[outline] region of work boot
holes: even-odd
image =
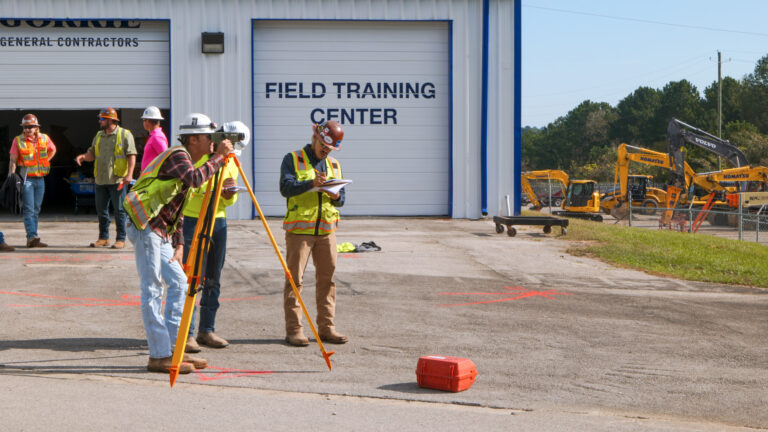
[[[321,329],[319,334],[321,341],[334,344],[344,344],[348,342],[348,337],[335,331],[335,329],[331,328]]]
[[[125,246],[125,242],[126,241],[118,240],[110,247],[113,249],[123,249]]]
[[[185,353],[197,353],[201,352],[201,348],[193,336],[189,336],[185,347]]]
[[[46,247],[49,246],[45,243],[41,242],[40,238],[39,237],[35,237],[29,240],[28,239],[27,246],[29,248],[42,247]]]
[[[303,347],[309,345],[309,341],[307,337],[303,333],[300,329],[298,332],[293,333],[286,335],[285,341],[290,345],[298,347]]]
[[[0,244],[0,252],[7,252],[14,251],[15,249],[15,247],[8,244],[4,242],[3,242],[1,243]]]
[[[199,357],[195,357],[189,354],[185,353],[182,359],[182,362],[191,363],[195,369],[204,369],[208,366],[208,362],[204,359]]]
[[[95,242],[91,242],[90,247],[107,247],[109,244],[109,240],[107,239],[99,239]]]
[[[165,358],[149,358],[147,366],[147,370],[151,372],[169,373],[172,363],[172,357],[167,357]],[[179,366],[178,374],[188,374],[194,371],[195,367],[191,363],[182,362]]]
[[[199,344],[213,348],[224,348],[229,345],[228,341],[218,336],[212,332],[199,332],[196,339]]]

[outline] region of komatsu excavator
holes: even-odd
[[[560,183],[565,190],[565,199],[560,207],[563,209],[551,212],[559,216],[581,218],[596,221],[602,221],[602,217],[599,213],[600,209],[600,199],[597,184],[594,180],[570,180],[568,175],[564,172],[560,170],[540,170],[536,171],[523,172],[521,176],[521,186],[523,190],[530,199],[535,209],[540,209],[542,206],[530,184],[530,180],[554,180]]]

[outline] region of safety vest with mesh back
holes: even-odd
[[[178,151],[188,152],[184,146],[174,146],[157,156],[144,170],[132,188],[127,194],[123,202],[123,206],[134,225],[137,229],[142,230],[146,228],[150,220],[159,214],[160,210],[174,198],[182,190],[183,182],[177,178],[162,180],[158,178],[160,168],[170,155]],[[175,232],[179,217],[182,212],[178,212],[173,225],[168,227],[168,234]]]
[[[35,144],[27,143],[23,134],[17,137],[17,144],[20,156],[22,161],[22,165],[27,168],[27,177],[41,177],[47,175],[50,171],[50,162],[48,158],[48,143],[50,139],[46,134],[39,133]]]
[[[339,218],[339,210],[332,205],[330,197],[326,193],[309,191],[298,195],[287,198],[287,209],[283,225],[283,229],[294,234],[323,235],[329,234],[337,229]],[[303,148],[302,150],[292,152],[297,181],[314,180],[315,172]],[[339,161],[329,156],[325,159],[327,179],[341,179],[342,175]]]
[[[114,132],[116,135],[116,142],[113,153],[115,158],[113,170],[115,177],[125,177],[127,173],[128,167],[127,158],[122,145],[122,140],[126,139],[125,137],[127,130],[117,125]],[[94,145],[95,158],[94,163],[94,176],[96,178],[98,171],[99,144],[103,133],[99,133],[96,139],[96,143]]]

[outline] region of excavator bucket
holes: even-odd
[[[625,219],[628,215],[629,211],[629,207],[626,202],[618,202],[610,211],[610,215],[617,219],[617,220],[621,220]]]

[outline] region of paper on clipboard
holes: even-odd
[[[353,182],[352,180],[346,179],[329,179],[324,183],[320,186],[312,188],[311,191],[319,191],[326,192],[332,195],[338,194],[340,190],[348,184]]]

